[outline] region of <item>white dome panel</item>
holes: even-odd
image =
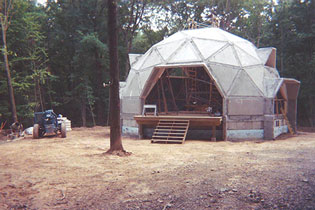
[[[144,61],[142,67],[141,65],[141,69],[143,69],[153,66],[163,63],[163,61],[161,57],[158,52],[154,49],[152,49],[150,54],[149,55]]]
[[[235,43],[236,42],[241,42],[245,41],[249,42],[248,41],[238,36],[227,32],[220,29],[218,29],[218,33],[220,36],[224,36],[225,37],[227,41]]]
[[[202,55],[204,59],[207,59],[212,55],[219,50],[225,45],[228,43],[224,42],[218,41],[213,40],[199,39],[193,39],[193,41],[196,45],[198,49]]]
[[[253,67],[249,67],[245,68],[245,70],[250,77],[251,77],[253,81],[259,89],[263,92],[264,90],[263,79],[264,81],[264,74],[265,68],[262,66],[255,66]]]
[[[265,78],[264,81],[265,93],[266,97],[273,98],[274,98],[276,94],[277,88],[279,86],[283,79],[279,78]]]
[[[229,93],[230,96],[261,96],[261,94],[257,87],[253,83],[247,73],[243,70],[242,69],[236,77],[233,83]]]
[[[168,63],[191,62],[195,62],[202,61],[202,60],[198,54],[197,49],[196,51],[192,44],[188,41],[187,41],[184,46],[181,47],[176,54],[173,55],[173,57],[171,57]]]
[[[223,90],[226,95],[227,95],[229,89],[235,77],[240,70],[240,68],[236,67],[232,68],[231,66],[220,64],[209,64],[211,71],[219,84]]]
[[[143,89],[143,88],[147,81],[153,69],[154,68],[150,68],[144,71],[139,72],[139,85],[141,92]]]
[[[233,50],[232,46],[229,46],[225,48],[224,49],[219,51],[215,54],[210,57],[209,60],[211,62],[226,64],[236,66],[240,66],[239,62],[236,56],[235,55],[234,48]]]
[[[235,49],[242,66],[246,66],[257,65],[262,64],[261,60],[260,59],[256,59],[256,58],[250,55],[250,54],[236,46],[234,46]]]
[[[233,43],[238,47],[244,51],[248,54],[257,59],[257,60],[261,60],[257,53],[256,49],[257,49],[252,43],[246,40],[242,40],[244,41],[238,42]]]
[[[127,84],[125,88],[124,89],[124,93],[123,91],[124,96],[130,96],[128,97],[135,96],[140,96],[141,92],[141,90],[139,84],[140,79],[139,78],[139,72],[135,72],[134,74],[133,72],[131,76],[129,73],[128,78],[131,77],[131,79],[127,81]]]
[[[170,42],[166,44],[161,45],[157,45],[156,48],[165,61],[167,61],[172,54],[177,51],[179,47],[184,43],[185,39],[181,40],[175,41],[174,42]]]
[[[140,60],[138,60],[133,64],[132,68],[136,70],[139,70],[142,66],[143,64],[146,60],[150,54],[153,49],[151,47],[150,50],[149,50],[143,55],[138,59]]]
[[[204,29],[193,30],[189,30],[183,31],[184,34],[189,36],[192,37],[197,38],[208,39],[222,41],[227,41],[226,37],[221,35],[220,33],[221,29],[215,28],[202,28]]]
[[[184,33],[182,32],[178,32],[174,34],[165,39],[158,43],[159,44],[165,44],[171,42],[177,41],[183,39],[187,38],[186,37]]]
[[[269,66],[264,66],[266,70],[265,69],[264,75],[265,77],[270,78],[278,78],[280,77],[278,72],[275,68],[267,67]]]

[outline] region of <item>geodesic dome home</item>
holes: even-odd
[[[217,28],[205,28],[201,29],[185,30],[176,33],[151,47],[144,55],[130,55],[131,68],[126,82],[122,82],[120,91],[121,103],[122,130],[124,134],[144,134],[145,130],[152,131],[156,123],[146,123],[140,128],[135,116],[140,115],[144,118],[148,116],[142,115],[144,105],[148,104],[156,106],[158,116],[197,116],[207,118],[218,117],[222,119],[220,125],[216,125],[219,131],[215,134],[222,139],[236,139],[257,138],[273,139],[282,133],[287,132],[290,127],[294,130],[296,126],[296,103],[300,82],[294,79],[281,78],[275,67],[276,59],[276,50],[272,48],[262,48],[258,49],[250,42],[242,38]],[[207,130],[206,126],[199,125],[195,122],[192,130]]]

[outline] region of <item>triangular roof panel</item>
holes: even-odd
[[[162,61],[161,57],[157,51],[153,48],[151,52],[148,57],[146,57],[145,61],[144,61],[142,66],[140,67],[143,69],[153,66],[163,63],[163,59]]]
[[[181,32],[178,32],[166,38],[157,44],[165,44],[170,42],[177,41],[183,39],[187,38],[186,37],[184,33],[180,31]]]
[[[259,57],[264,64],[266,63],[271,53],[273,48],[271,47],[267,47],[269,48],[262,48],[256,49],[256,51]]]
[[[205,39],[215,40],[222,41],[227,41],[226,37],[219,33],[223,30],[216,28],[201,28],[203,29],[193,30],[189,30],[183,31],[184,34],[189,36],[190,37]]]
[[[173,41],[175,42],[170,42],[166,44],[161,45],[157,45],[156,48],[165,61],[168,60],[171,55],[178,50],[179,47],[184,43],[185,39],[181,39],[183,40]]]
[[[235,49],[238,57],[240,61],[242,66],[246,66],[257,65],[262,64],[261,60],[256,58],[245,51],[237,46],[234,46]]]
[[[228,43],[224,42],[218,41],[213,40],[201,39],[197,38],[199,39],[193,39],[193,41],[196,45],[198,49],[202,55],[204,59],[208,59],[208,58],[219,50],[225,45]]]
[[[269,98],[274,98],[283,80],[282,78],[265,78],[264,80],[265,96]]]
[[[264,78],[264,74],[265,68],[262,66],[257,66],[253,67],[246,67],[244,68],[247,73],[251,78],[258,88],[263,92],[264,92],[264,86],[263,82]]]
[[[221,64],[210,64],[210,67],[211,71],[216,79],[216,80],[222,88],[226,95],[227,95],[229,89],[235,77],[240,70],[240,68],[236,67],[234,68],[230,66]]]
[[[133,69],[138,70],[142,67],[143,64],[151,53],[151,51],[154,49],[152,48],[149,50],[136,61],[132,66]]]
[[[186,43],[172,56],[168,62],[168,63],[189,62],[195,62],[202,61],[202,60],[198,54],[198,52],[190,42],[191,41],[186,41]]]
[[[249,55],[250,55],[256,59],[260,61],[261,61],[261,60],[257,53],[256,49],[257,49],[252,43],[246,40],[242,40],[244,41],[239,41],[234,43],[234,45],[238,47],[244,51]]]
[[[235,55],[235,52],[231,45],[219,51],[210,57],[208,60],[211,62],[226,64],[236,66],[240,66],[238,59]]]
[[[248,75],[244,70],[241,70],[237,76],[236,77],[231,87],[229,94],[231,96],[261,96],[260,92]]]

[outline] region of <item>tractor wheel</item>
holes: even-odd
[[[40,127],[39,129],[39,124],[34,124],[33,129],[33,137],[34,139],[38,139],[39,137],[39,133]]]
[[[62,122],[61,125],[61,137],[64,138],[66,137],[66,124]]]

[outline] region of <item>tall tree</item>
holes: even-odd
[[[119,86],[119,78],[118,55],[118,46],[117,23],[117,0],[108,0],[108,29],[109,45],[110,67],[110,148],[106,153],[112,153],[115,151],[124,151],[121,138],[120,117],[120,109]]]
[[[0,18],[2,33],[3,47],[2,52],[4,57],[4,61],[5,69],[7,77],[7,83],[9,95],[12,117],[13,122],[19,121],[18,120],[17,116],[16,107],[14,93],[11,78],[8,56],[7,43],[7,31],[10,24],[11,15],[11,11],[13,7],[13,3],[12,0],[3,0],[5,1],[0,1]]]

